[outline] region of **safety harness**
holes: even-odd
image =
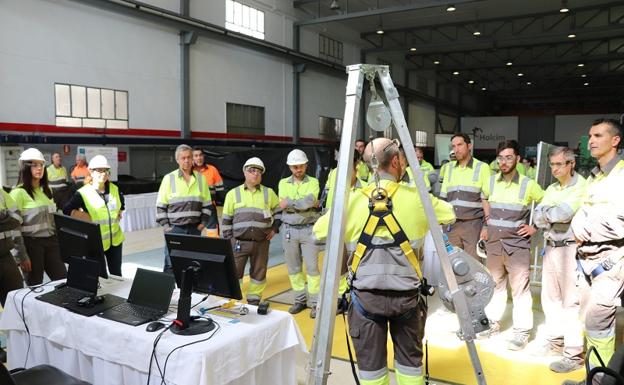
[[[399,183],[391,183],[384,189],[373,184],[359,190],[369,198],[369,216],[362,232],[358,240],[356,248],[354,252],[350,269],[350,276],[349,283],[351,283],[355,277],[358,267],[367,249],[395,247],[396,246],[400,247],[421,281],[424,280],[418,259],[415,254],[405,233],[399,224],[392,212],[392,197],[399,187]],[[381,226],[385,226],[393,236],[394,242],[375,246],[372,242],[375,231]]]

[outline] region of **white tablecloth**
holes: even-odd
[[[152,193],[136,194],[128,195],[124,195],[125,205],[125,210],[120,223],[121,229],[125,232],[141,230],[151,228],[158,227],[156,220],[156,204],[158,192]]]
[[[50,364],[95,385],[146,384],[150,357],[154,340],[159,333],[149,333],[145,331],[145,325],[134,327],[97,317],[84,317],[35,299],[39,293],[29,293],[23,303],[25,319],[31,334],[27,368],[40,364]],[[305,344],[293,317],[285,312],[273,310],[266,316],[257,315],[252,305],[249,314],[240,318],[240,322],[233,322],[226,318],[213,317],[222,327],[210,340],[176,350],[170,357],[165,374],[167,384],[179,385],[210,384],[259,385],[264,384],[292,385],[296,383],[295,370],[295,358],[299,351],[305,351]],[[10,368],[24,366],[28,344],[28,336],[21,318],[22,299],[29,289],[10,292],[0,322],[0,329],[8,331],[8,363]],[[158,361],[162,367],[168,354],[176,347],[194,341],[206,338],[209,334],[189,337],[179,336],[166,332],[162,337],[157,348]],[[101,293],[111,292],[125,297],[129,290],[129,283],[107,280],[102,285]],[[154,362],[150,384],[160,384],[161,380]]]

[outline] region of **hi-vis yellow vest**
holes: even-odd
[[[82,197],[86,208],[93,222],[99,224],[102,238],[103,248],[106,252],[112,245],[117,246],[122,243],[125,238],[121,229],[119,222],[119,215],[121,208],[121,202],[117,186],[109,182],[109,194],[108,203],[106,203],[93,186],[89,184],[84,186],[78,190]]]

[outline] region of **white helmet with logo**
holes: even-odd
[[[476,252],[479,257],[485,259],[487,258],[486,248],[485,241],[484,239],[480,239],[477,244],[476,247]]]
[[[265,171],[265,167],[263,162],[260,158],[256,157],[252,157],[247,160],[243,166],[243,170],[244,172],[247,167],[256,167],[260,169],[263,175]]]
[[[21,162],[30,161],[40,161],[45,163],[45,159],[41,151],[35,148],[29,148],[24,151],[21,154],[19,158],[20,164]]]
[[[89,161],[88,168],[92,170],[95,169],[100,169],[104,168],[109,169],[111,168],[108,162],[107,158],[102,155],[96,155]]]
[[[306,155],[302,150],[298,149],[294,149],[288,154],[287,159],[287,165],[292,166],[296,165],[300,165],[308,163],[308,159]]]

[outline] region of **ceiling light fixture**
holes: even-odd
[[[460,74],[459,73],[458,71],[454,71],[453,74],[454,75],[456,76]]]
[[[448,7],[447,5],[446,11],[448,12],[452,12],[456,11],[456,7],[453,5],[449,5]]]
[[[570,10],[567,5],[567,0],[562,0],[561,5],[561,7],[559,11],[561,13],[566,13],[570,12]]]
[[[576,34],[573,33],[569,33],[567,37],[571,39],[572,39],[576,38]]]
[[[379,26],[376,31],[376,34],[381,35],[385,34],[384,33],[384,31],[382,27],[380,26]]]
[[[507,63],[506,61],[506,66],[511,66],[514,64],[510,61],[508,61]]]
[[[584,67],[585,66],[584,63],[580,63],[576,65],[579,67]]]
[[[417,50],[417,48],[413,47],[412,46],[409,50],[412,52],[418,51]]]
[[[435,64],[433,65],[439,65],[440,63],[440,61],[436,60],[435,59],[433,63]]]
[[[522,73],[518,73],[517,76],[520,77],[524,76],[524,74]]]
[[[333,0],[330,5],[330,9],[333,10],[340,10],[340,4],[337,0]]]
[[[585,85],[583,86],[589,86],[589,83],[587,82],[583,84]]]
[[[528,85],[532,85],[532,82],[529,81],[525,83]]]
[[[482,91],[486,91],[488,89],[486,87],[482,87],[481,89]]]
[[[480,36],[481,34],[481,32],[477,30],[476,29],[473,33],[473,36]]]
[[[469,80],[468,82],[469,84],[473,84],[476,82],[473,80]]]
[[[586,78],[588,76],[585,74],[581,74],[582,79],[583,78]]]

